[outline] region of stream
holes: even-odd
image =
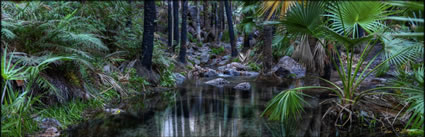
[[[270,99],[284,89],[294,88],[295,81],[288,81],[287,84],[275,85],[268,85],[264,83],[255,82],[255,78],[245,77],[224,77],[231,83],[222,88],[219,88],[204,84],[204,82],[213,78],[198,79],[196,80],[187,80],[178,88],[167,92],[167,94],[156,95],[157,99],[146,100],[141,97],[135,101],[129,103],[129,107],[123,112],[118,115],[112,115],[86,121],[67,130],[63,135],[70,136],[119,136],[126,137],[170,136],[174,137],[187,136],[256,136],[267,137],[290,136],[384,136],[393,136],[380,132],[376,132],[372,129],[357,128],[353,127],[351,131],[339,131],[333,124],[327,124],[322,117],[326,109],[319,105],[321,99],[316,95],[309,93],[312,97],[305,98],[310,105],[306,106],[299,120],[295,122],[285,124],[275,121],[269,121],[265,118],[260,116]],[[252,88],[248,91],[242,91],[231,88],[240,82],[249,82]]]

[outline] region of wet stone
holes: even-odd
[[[216,78],[218,79],[211,80],[204,83],[206,84],[218,87],[223,87],[225,85],[230,83],[230,82],[222,78]]]
[[[242,83],[237,84],[235,87],[232,87],[235,89],[247,91],[251,89],[251,85],[247,82],[244,82]]]

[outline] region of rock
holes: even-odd
[[[239,76],[242,74],[240,72],[234,69],[231,68],[229,69],[224,70],[224,74],[232,76]]]
[[[227,56],[224,56],[221,58],[227,60],[231,58],[231,56],[229,55],[225,55]]]
[[[230,82],[222,78],[216,78],[218,79],[211,80],[204,83],[206,84],[218,87],[223,87],[225,85],[230,83]]]
[[[200,56],[200,63],[207,63],[209,61],[210,55],[209,56],[208,52],[203,52]]]
[[[218,75],[218,74],[215,70],[207,68],[205,72],[202,73],[202,77],[213,77]]]
[[[337,85],[340,86],[344,85],[343,84],[342,81],[333,82]]]
[[[104,111],[111,114],[116,115],[122,112],[126,112],[124,110],[117,108],[105,108]]]
[[[224,48],[224,49],[229,50],[231,50],[231,44],[229,43],[225,43],[223,44]]]
[[[39,122],[39,127],[43,129],[47,129],[51,127],[59,128],[62,127],[61,123],[57,120],[53,118],[43,118],[40,122],[39,120],[40,124]]]
[[[107,66],[106,64],[103,68],[103,72],[108,73],[108,74],[111,73],[111,68],[109,64]]]
[[[203,43],[202,47],[210,47],[212,45],[209,43]]]
[[[213,58],[209,64],[211,66],[213,66],[217,64],[217,60],[219,59],[215,58],[214,59]]]
[[[232,62],[232,63],[226,65],[227,68],[235,68],[237,70],[248,70],[248,67],[240,63],[236,62]]]
[[[37,137],[56,137],[60,136],[60,133],[58,129],[54,127],[51,127],[49,128],[44,131],[40,133],[34,134],[36,135],[32,135],[30,136]]]
[[[247,76],[254,77],[259,75],[259,72],[245,71],[245,74],[243,75]]]
[[[278,76],[287,78],[288,77],[296,78],[297,79],[301,78],[305,76],[306,70],[303,66],[299,64],[294,60],[286,55],[279,60],[278,64],[277,64],[272,68],[272,72],[276,74]],[[288,73],[289,71],[289,75]]]
[[[173,73],[174,79],[175,77],[176,83],[177,85],[181,85],[184,81],[185,80],[185,76],[181,75],[183,74],[177,73]]]
[[[249,90],[251,89],[251,85],[247,82],[245,82],[237,84],[235,87],[232,88],[240,90],[246,90],[244,91]]]
[[[223,60],[219,62],[218,65],[222,65],[226,64],[229,60]]]
[[[385,83],[387,80],[388,79],[382,78],[374,78],[370,81],[373,83]]]

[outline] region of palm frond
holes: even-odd
[[[286,30],[290,33],[296,35],[317,35],[322,31],[319,31],[320,27],[318,27],[322,24],[320,18],[322,15],[324,11],[324,4],[325,3],[321,2],[307,1],[309,2],[301,2],[295,3],[287,13],[286,17],[281,21],[285,26]]]
[[[297,90],[286,90],[288,91],[283,91],[277,95],[270,101],[265,110],[261,115],[264,116],[269,116],[269,120],[277,120],[284,121],[288,120],[292,118],[297,118],[304,110],[303,108],[305,104],[309,104],[304,100],[304,96],[309,96]]]
[[[313,55],[311,52],[310,46],[308,38],[308,35],[305,35],[301,37],[301,43],[295,47],[295,49],[293,52],[292,57],[304,66],[311,69],[314,69],[314,60]]]
[[[400,38],[396,38],[392,37],[389,33],[383,35],[382,40],[384,42],[385,46],[384,45],[385,53],[385,58],[389,58],[396,54],[400,53],[398,52],[404,52],[393,58],[389,61],[392,64],[399,65],[399,66],[406,63],[411,62],[420,57],[422,57],[423,59],[424,53],[424,47],[423,43],[415,42]]]
[[[259,16],[261,16],[265,17],[266,20],[268,20],[275,14],[280,18],[284,17],[287,11],[295,2],[296,1],[264,1],[261,5],[259,10],[258,12]]]
[[[368,33],[372,33],[384,27],[381,21],[385,19],[389,15],[394,14],[387,10],[392,6],[383,2],[373,1],[368,2],[362,1],[345,1],[341,2],[337,2],[329,5],[327,12],[330,13],[325,15],[329,17],[329,19],[332,23],[331,24],[332,30],[342,35],[348,36],[348,34],[351,34],[353,38],[359,35],[359,26],[363,29]]]

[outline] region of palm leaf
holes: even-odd
[[[358,33],[359,27],[361,27],[368,33],[373,33],[385,26],[380,22],[383,20],[389,15],[394,14],[387,10],[392,6],[383,2],[373,1],[345,1],[341,2],[337,2],[329,5],[327,12],[330,13],[325,15],[325,16],[329,17],[330,22],[332,20],[331,27],[333,30],[341,35],[348,36],[350,33],[354,38]]]

